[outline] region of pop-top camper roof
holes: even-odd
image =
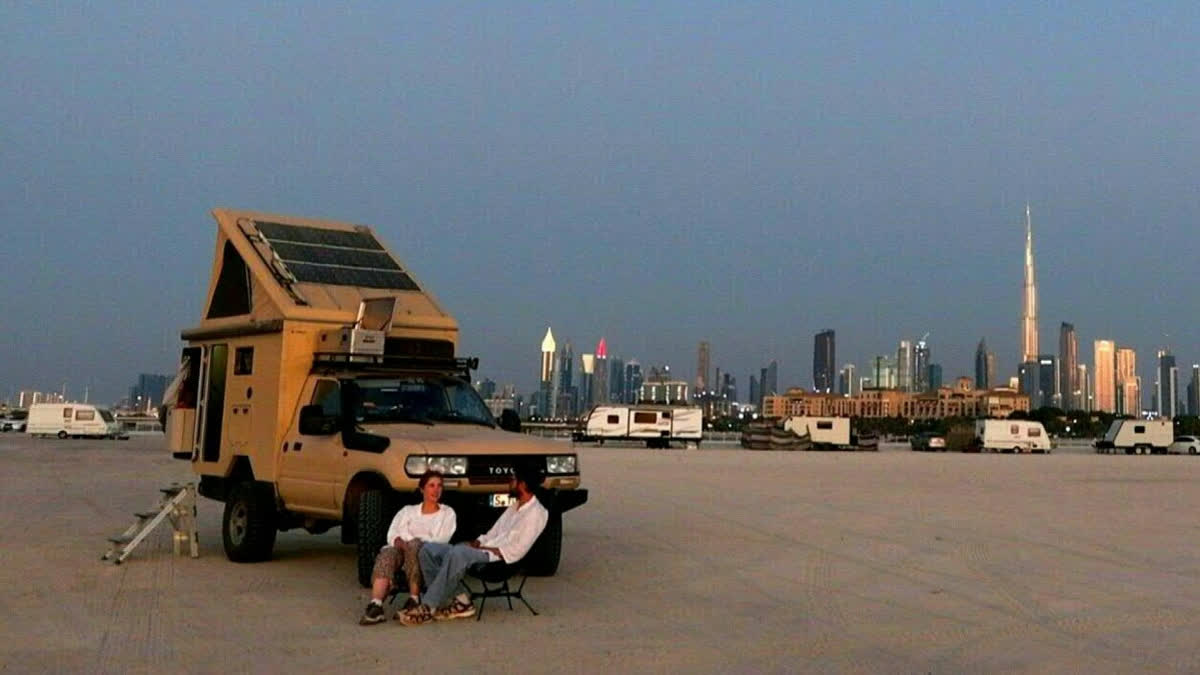
[[[215,254],[203,317],[199,325],[183,332],[183,339],[200,339],[220,335],[278,331],[286,320],[351,325],[359,321],[363,301],[386,297],[395,297],[389,336],[416,332],[432,338],[431,332],[457,343],[457,324],[367,226],[239,210],[213,209],[218,228]]]

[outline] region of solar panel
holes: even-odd
[[[421,290],[399,264],[379,243],[371,233],[364,231],[351,232],[269,222],[255,222],[258,232],[298,282],[402,290]]]

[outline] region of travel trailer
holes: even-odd
[[[113,415],[108,409],[85,403],[35,403],[29,407],[26,428],[26,433],[38,436],[55,436],[61,439],[72,437],[109,438],[114,439],[121,435],[120,428]]]
[[[851,430],[851,420],[847,417],[821,417],[793,416],[786,419],[783,427],[801,436],[808,434],[815,449],[838,447],[847,447],[853,445]]]
[[[644,441],[647,447],[667,448],[673,442],[680,442],[698,447],[702,437],[703,414],[700,408],[692,407],[646,404],[642,405],[600,405],[593,408],[586,419],[583,429],[573,436],[577,442],[603,442],[607,440],[621,440]]]
[[[1044,427],[1041,422],[1022,420],[987,420],[976,420],[975,440],[971,449],[978,451],[1018,453],[1051,453],[1052,443]]]
[[[1174,431],[1173,422],[1168,419],[1144,420],[1138,419],[1119,419],[1112,422],[1103,439],[1096,441],[1095,446],[1097,453],[1106,454],[1120,453],[1141,455],[1146,454],[1166,454],[1174,439]]]
[[[177,376],[164,399],[167,445],[175,457],[191,464],[201,495],[225,503],[221,533],[227,558],[238,563],[270,559],[278,531],[299,528],[318,534],[339,525],[342,543],[357,545],[357,578],[365,586],[393,515],[403,504],[418,502],[417,480],[428,469],[444,474],[443,500],[457,511],[456,540],[469,540],[486,531],[509,503],[508,478],[518,466],[536,465],[546,475],[539,498],[551,513],[546,529],[523,561],[532,574],[554,574],[562,545],[562,514],[587,500],[576,455],[561,444],[501,429],[469,381],[478,361],[457,354],[459,324],[367,226],[218,208],[215,253],[201,321],[181,334],[185,343]]]

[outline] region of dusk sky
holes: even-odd
[[[1032,204],[1042,352],[1056,352],[1060,321],[1077,325],[1080,361],[1092,367],[1092,340],[1105,337],[1135,348],[1148,406],[1155,349],[1169,343],[1184,371],[1200,359],[1196,290],[1200,282],[1200,4],[1191,3],[919,3],[889,10],[874,3],[444,3],[314,4],[182,3],[65,5],[0,3],[2,87],[0,91],[0,270],[0,399],[22,388],[92,392],[93,401],[120,399],[140,372],[171,372],[180,355],[179,331],[199,321],[216,238],[210,208],[224,206],[368,223],[461,323],[463,352],[481,357],[480,375],[533,391],[545,327],[584,353],[606,336],[610,354],[662,365],[691,381],[699,339],[712,343],[712,364],[735,374],[743,398],[750,373],[777,358],[780,385],[812,386],[813,334],[824,327],[837,330],[837,362],[859,364],[925,332],[947,379],[969,373],[980,336],[996,351],[1001,376],[1015,375],[1019,352],[1024,204]]]

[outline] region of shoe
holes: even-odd
[[[434,619],[433,613],[428,606],[421,604],[410,610],[402,613],[400,619],[401,623],[406,626],[414,626],[424,624]]]
[[[441,608],[434,613],[434,619],[440,621],[467,618],[476,614],[476,607],[468,600],[464,600],[465,596],[460,595],[447,607]]]
[[[360,619],[360,625],[370,625],[385,621],[386,616],[382,605],[373,602],[368,604],[364,611],[363,615]]]
[[[395,613],[393,618],[396,620],[401,620],[404,614],[416,608],[419,604],[419,602],[410,596],[406,601],[402,608],[398,609]]]

